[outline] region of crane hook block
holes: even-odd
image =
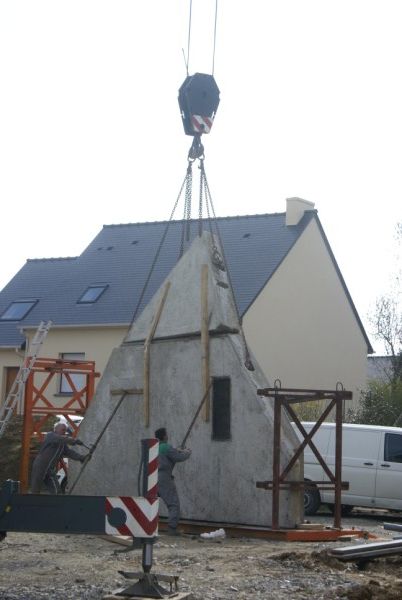
[[[187,77],[180,88],[178,98],[185,134],[192,136],[210,133],[215,115],[219,104],[219,89],[212,75],[200,73],[196,73]]]

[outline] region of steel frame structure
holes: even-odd
[[[65,416],[73,431],[73,435],[76,435],[78,428],[68,415],[84,415],[95,393],[95,378],[100,376],[95,370],[95,361],[66,360],[51,358],[39,358],[36,359],[25,385],[24,413],[20,470],[19,474],[21,489],[25,494],[28,488],[30,449],[31,437],[36,436],[41,442],[44,434],[43,428],[49,418],[61,413]],[[55,377],[65,377],[71,388],[71,394],[65,397],[59,396],[56,402],[49,394],[49,385],[53,382]],[[78,390],[72,375],[85,375],[85,385]],[[37,384],[38,374],[42,374],[41,381]]]
[[[338,383],[335,390],[299,389],[281,388],[280,380],[276,380],[274,388],[258,389],[256,394],[274,399],[273,469],[273,481],[261,481],[256,483],[256,487],[272,491],[272,530],[279,530],[279,524],[280,490],[285,489],[312,487],[320,489],[333,489],[335,493],[334,518],[334,528],[341,529],[341,490],[349,488],[349,483],[341,481],[342,449],[342,422],[344,401],[352,399],[353,393],[345,390],[342,384]],[[329,481],[294,481],[285,479],[308,444],[327,476]],[[333,409],[335,409],[335,465],[334,474],[330,469],[312,440],[314,435]],[[281,453],[281,433],[282,407],[286,410],[290,419],[294,422],[302,435],[303,440],[295,450],[293,455],[282,471],[280,463]],[[292,405],[323,400],[329,402],[309,433],[304,428]]]

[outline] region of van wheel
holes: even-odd
[[[354,507],[355,506],[350,505],[346,505],[342,504],[341,507],[341,514],[343,517],[347,517],[352,511]],[[330,503],[332,504],[328,504],[328,507],[331,513],[334,514],[334,504]]]
[[[306,516],[314,515],[317,511],[320,506],[321,502],[321,498],[318,489],[314,488],[306,488],[304,492],[304,512]]]

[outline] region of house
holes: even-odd
[[[283,387],[334,388],[339,381],[354,393],[366,386],[367,357],[373,350],[331,249],[313,204],[298,198],[289,198],[284,213],[218,218],[218,223],[236,301],[250,349],[270,382],[280,378]],[[54,323],[41,351],[41,356],[95,359],[98,371],[103,371],[113,348],[119,346],[129,328],[162,236],[166,233],[165,241],[137,313],[144,308],[179,258],[182,233],[182,221],[173,221],[168,228],[166,222],[106,225],[79,257],[28,260],[0,294],[0,389],[3,399],[21,362],[25,340],[32,336],[39,321],[51,319]],[[61,379],[54,395],[69,393],[69,386]],[[198,235],[198,220],[190,223],[190,241]]]

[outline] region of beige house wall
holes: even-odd
[[[316,222],[312,220],[275,273],[244,316],[243,325],[249,346],[272,385],[276,377],[280,379],[283,387],[302,387],[318,389],[334,389],[338,381],[354,393],[354,404],[359,398],[359,390],[366,386],[367,354],[367,345],[324,242]]]
[[[119,346],[127,331],[127,327],[72,327],[66,328],[52,327],[40,350],[40,356],[48,358],[58,358],[65,353],[85,353],[85,360],[95,361],[96,371],[102,373],[110,356],[112,349]],[[0,380],[1,397],[4,401],[6,368],[12,366],[20,366],[23,356],[23,352],[19,352],[19,356],[14,350],[0,350]],[[55,377],[49,389],[49,395],[57,395],[59,391],[59,379]],[[29,337],[33,336],[35,330],[26,330],[25,334]]]

